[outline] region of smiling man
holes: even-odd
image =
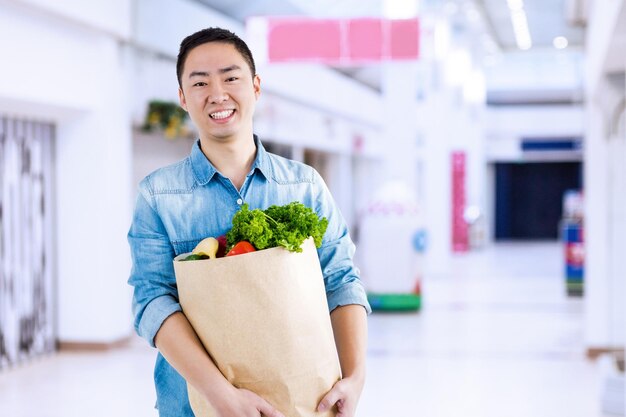
[[[199,132],[199,138],[188,157],[180,162],[153,172],[141,182],[134,215],[128,236],[133,262],[129,284],[134,287],[133,308],[136,332],[159,350],[154,375],[157,394],[157,407],[161,417],[193,417],[187,394],[186,382],[190,383],[214,406],[219,417],[281,417],[281,413],[253,392],[235,388],[222,375],[205,350],[180,307],[172,261],[179,254],[189,252],[205,237],[223,235],[230,229],[232,216],[245,201],[252,208],[263,208],[298,201],[314,209],[320,217],[326,217],[329,223],[322,245],[318,250],[330,314],[343,376],[319,403],[319,411],[336,407],[340,417],[353,417],[364,383],[367,330],[366,316],[371,310],[352,260],[354,248],[345,223],[321,177],[309,166],[268,153],[253,132],[253,114],[261,89],[252,54],[246,44],[232,32],[218,28],[209,28],[190,35],[181,43],[177,64],[180,104],[189,114]]]

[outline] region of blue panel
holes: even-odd
[[[537,140],[539,139],[525,140],[521,140],[521,147],[523,151],[569,151],[580,150],[582,146],[581,138],[565,138],[563,139],[557,139]]]

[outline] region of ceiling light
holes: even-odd
[[[450,28],[449,24],[446,20],[440,19],[435,23],[433,39],[435,59],[439,60],[443,60],[447,55],[449,51],[450,47],[451,39]]]
[[[507,4],[510,10],[512,24],[516,41],[518,48],[525,50],[532,48],[532,41],[529,30],[527,16],[524,8],[524,4],[523,0],[507,0]]]
[[[419,0],[384,0],[383,4],[384,10],[384,16],[390,19],[407,19],[416,17],[418,14],[419,4]]]
[[[520,10],[524,8],[524,4],[523,0],[507,0],[507,2],[509,9],[513,11],[516,10]]]
[[[486,82],[485,77],[482,71],[476,69],[471,71],[467,78],[467,79],[463,86],[463,97],[467,103],[481,104],[485,102],[486,96]]]
[[[445,79],[448,84],[455,87],[463,85],[470,75],[472,71],[472,59],[468,50],[464,49],[457,49],[450,52],[447,58],[445,69]]]
[[[568,39],[562,36],[558,36],[553,39],[553,44],[555,48],[560,49],[565,49],[568,45]]]

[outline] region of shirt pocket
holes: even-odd
[[[175,255],[178,256],[178,255],[191,252],[195,247],[202,239],[194,239],[192,240],[176,241],[172,241],[171,243],[175,251]]]

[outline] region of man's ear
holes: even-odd
[[[179,87],[178,92],[180,105],[185,111],[189,111],[187,109],[186,99],[182,90],[183,89]]]
[[[253,79],[253,86],[255,94],[256,99],[258,99],[260,95],[261,91],[261,87],[260,86],[261,80],[259,76],[257,75],[255,75]]]

